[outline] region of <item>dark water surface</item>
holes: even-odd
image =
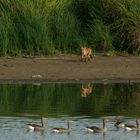
[[[140,140],[140,134],[134,131],[130,132],[115,128],[114,126],[116,115],[121,121],[122,119],[125,123],[134,124],[135,126],[135,119],[140,117],[140,83],[130,83],[105,84],[56,84],[34,84],[26,85],[22,84],[4,85],[0,85],[0,140],[54,140],[58,139],[63,140],[94,140]],[[102,127],[102,119],[106,117],[110,120],[107,126],[108,130],[106,135],[89,133],[85,128],[86,126],[91,125]],[[40,124],[40,116],[47,116],[47,120],[45,124],[47,128],[44,133],[38,132],[29,132],[26,124],[33,123]],[[67,122],[68,118],[72,120],[71,126],[72,130],[70,134],[58,134],[52,133],[52,127],[67,127]]]

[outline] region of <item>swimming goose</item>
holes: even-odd
[[[114,125],[116,126],[114,127],[120,128],[124,128],[125,127],[125,123],[124,125],[123,121],[121,121],[117,120],[117,121]]]
[[[29,130],[36,131],[44,131],[45,129],[45,122],[47,118],[46,117],[42,117],[41,120],[41,125],[33,124],[27,124],[29,129]]]
[[[94,126],[90,126],[86,127],[88,131],[96,133],[103,133],[107,131],[106,123],[108,122],[108,119],[103,119],[103,128],[101,128]]]
[[[71,120],[68,120],[67,122],[67,126],[69,127],[65,128],[53,128],[53,132],[60,133],[69,133],[71,131],[70,124]]]
[[[140,130],[139,125],[139,119],[136,119],[136,126],[127,124],[125,124],[125,130],[132,131],[136,131]]]

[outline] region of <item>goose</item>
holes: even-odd
[[[139,119],[136,119],[136,126],[134,125],[125,124],[125,130],[130,131],[136,131],[140,130],[139,125]]]
[[[41,125],[33,124],[27,124],[29,129],[29,130],[34,131],[44,131],[45,129],[45,122],[47,118],[46,117],[42,117],[41,120]]]
[[[122,121],[117,120],[117,121],[114,125],[116,126],[114,127],[120,128],[124,128],[125,126],[124,122]]]
[[[107,131],[106,123],[108,122],[108,119],[103,119],[103,128],[101,128],[94,126],[88,126],[86,127],[88,131],[96,133],[103,133]]]
[[[53,132],[60,133],[69,133],[71,131],[70,124],[71,120],[68,120],[67,122],[67,126],[69,127],[65,128],[53,128]]]

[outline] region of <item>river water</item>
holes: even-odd
[[[116,121],[116,118],[119,119],[125,123],[130,124],[136,125],[135,120],[140,117],[140,83],[126,83],[104,84],[93,84],[89,83],[85,84],[63,84],[57,83],[43,84],[37,83],[39,84],[20,84],[0,85],[0,140],[54,140],[58,139],[63,140],[124,140],[140,140],[140,136],[139,132],[135,131],[126,131],[122,128],[118,130],[114,125]],[[87,131],[85,126],[90,126],[92,125],[102,127],[102,119],[107,117],[109,121],[107,125],[108,130],[105,134],[93,133]],[[47,118],[45,125],[46,128],[44,132],[32,132],[27,129],[27,124],[30,123],[40,124],[40,120],[41,116],[46,116]],[[52,132],[53,127],[67,127],[67,120],[72,120],[71,125],[70,123],[72,129],[70,133],[61,134],[57,134]]]

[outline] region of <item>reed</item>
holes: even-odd
[[[91,29],[90,45],[95,49],[93,50],[97,50],[96,51],[105,53],[111,51],[113,51],[113,38],[110,32],[110,28],[104,24],[101,20],[97,19],[91,24],[90,30]]]
[[[110,0],[106,0],[104,4],[104,5],[109,16],[111,17],[112,21],[112,29],[115,33],[116,35],[114,40],[115,48],[120,51],[126,51],[130,53],[134,53],[139,54],[140,52],[140,28],[139,19],[140,11],[139,7],[140,5],[140,1],[136,0],[130,1],[132,0],[125,1],[127,0],[120,0],[116,1]]]
[[[116,0],[118,1],[110,0],[90,0],[86,1],[76,0],[60,0],[62,1],[54,0],[29,0],[0,0],[0,42],[1,40],[0,49],[0,56],[13,55],[15,56],[24,54],[31,55],[39,55],[43,54],[46,55],[50,54],[69,53],[80,53],[80,46],[87,45],[91,46],[94,49],[99,52],[106,51],[126,51],[130,53],[140,54],[140,28],[139,24],[140,6],[140,2],[137,0]]]

